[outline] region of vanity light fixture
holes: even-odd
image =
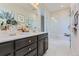
[[[65,7],[63,6],[65,5],[60,5],[61,8]]]
[[[53,17],[50,18],[53,20],[55,20],[55,18]]]
[[[55,22],[56,22],[58,21],[54,18],[56,17],[51,17],[51,19]]]
[[[39,9],[39,3],[32,3],[32,5],[36,10]]]

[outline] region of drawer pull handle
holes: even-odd
[[[29,40],[29,44],[30,43],[33,41]]]
[[[29,48],[29,51],[33,49]]]

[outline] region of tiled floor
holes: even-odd
[[[68,37],[64,37],[61,39],[62,38],[57,38],[49,39],[49,47],[47,51],[44,55],[45,56],[70,56],[74,54],[71,53],[70,42]]]
[[[79,56],[79,31],[77,31],[77,33],[72,32],[71,39],[71,49],[70,46],[70,40],[69,42],[70,38],[69,37],[63,36],[57,36],[56,38],[56,36],[50,39],[49,37],[49,43],[48,47],[49,45],[47,52],[43,55],[46,56]]]
[[[48,42],[51,42],[49,44],[49,48],[47,52],[46,52],[44,56],[59,56],[66,55],[64,56],[69,55],[69,51],[70,49],[69,45],[69,41],[65,40],[54,40],[50,39],[52,40]]]

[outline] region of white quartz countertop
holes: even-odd
[[[17,39],[28,37],[38,35],[45,33],[47,32],[33,32],[35,33],[31,32],[23,32],[25,33],[21,33],[17,35],[13,35],[11,36],[10,34],[4,33],[0,33],[0,43],[6,42],[14,40],[19,40]]]

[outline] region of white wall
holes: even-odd
[[[47,16],[45,21],[47,25],[46,27],[46,31],[49,33],[49,37],[52,38],[59,38],[63,39],[64,33],[69,33],[68,28],[68,27],[70,23],[69,10],[70,9],[64,9],[66,10],[57,11],[52,14],[53,15],[48,14],[45,16]],[[53,18],[53,19],[50,18],[54,17]]]

